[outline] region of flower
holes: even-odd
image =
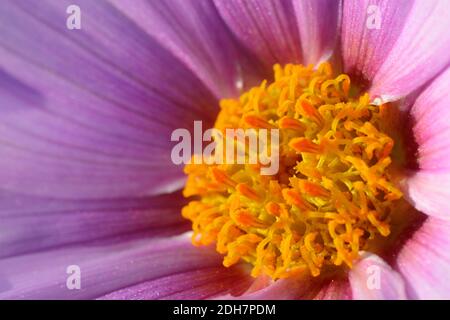
[[[0,103],[2,114],[0,125],[0,298],[50,298],[163,299],[204,298],[290,299],[302,298],[333,299],[397,299],[450,298],[450,288],[446,278],[449,269],[450,225],[446,198],[450,195],[450,138],[450,108],[446,105],[450,80],[450,31],[449,8],[446,1],[434,1],[236,0],[98,1],[76,0],[81,12],[81,29],[66,29],[66,11],[72,1],[31,1],[17,0],[0,3]],[[195,119],[212,126],[219,110],[219,101],[226,98],[234,99],[271,76],[273,65],[299,64],[319,66],[324,61],[346,74],[362,93],[367,91],[371,107],[386,104],[399,113],[385,118],[386,132],[395,142],[392,158],[401,179],[392,182],[403,194],[402,207],[396,207],[401,214],[391,213],[397,235],[389,236],[388,251],[360,253],[343,275],[328,277],[306,275],[273,280],[264,273],[252,279],[248,263],[239,262],[226,269],[222,264],[223,257],[211,247],[193,247],[190,240],[191,225],[181,215],[181,209],[190,202],[180,194],[186,180],[182,168],[172,164],[170,135],[175,128],[191,128]],[[367,283],[378,273],[380,285]],[[326,184],[315,189],[328,196]],[[285,199],[295,199],[296,195],[287,189]],[[304,151],[305,141],[293,145]],[[240,186],[244,193],[253,191],[246,186]]]

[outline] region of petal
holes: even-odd
[[[94,240],[138,234],[146,234],[153,237],[160,236],[162,232],[168,235],[178,234],[189,229],[188,225],[181,216],[180,212],[182,206],[185,202],[180,192],[172,194],[156,196],[151,198],[106,200],[66,200],[9,194],[0,194],[0,245],[1,249],[0,258],[81,243],[87,243]]]
[[[406,197],[414,206],[417,209],[428,215],[441,218],[446,220],[450,219],[450,204],[448,200],[450,195],[450,173],[448,169],[444,170],[422,170],[412,173],[401,185]]]
[[[240,50],[228,29],[219,15],[213,3],[208,0],[185,0],[151,1],[138,0],[130,2],[119,0],[110,0],[113,4],[128,16],[134,19],[139,26],[182,61],[205,83],[218,98],[237,95],[244,76],[248,77],[250,72],[256,72],[256,69],[246,69],[246,75],[242,74],[244,68],[250,65],[249,58]]]
[[[413,124],[412,130],[417,148],[417,160],[418,170],[411,172],[409,177],[404,180],[402,185],[405,193],[408,198],[414,205],[419,210],[429,215],[447,219],[450,217],[450,205],[448,201],[450,193],[450,109],[447,105],[450,98],[450,93],[448,89],[450,85],[450,67],[431,83],[419,96],[411,108],[410,113]]]
[[[430,217],[424,223],[418,231],[406,242],[397,259],[397,263],[398,269],[406,280],[408,294],[411,298],[418,299],[450,299],[450,284],[448,280],[448,276],[450,272],[450,259],[449,255],[450,249],[450,222]]]
[[[402,0],[398,1],[380,0],[366,0],[362,1],[345,1],[343,10],[341,47],[344,66],[345,71],[360,77],[369,82],[371,86],[370,91],[372,97],[382,97],[386,100],[392,100],[406,95],[418,88],[444,68],[450,60],[448,53],[450,49],[450,22],[448,18],[450,11],[447,1],[436,0],[428,1],[418,1]],[[379,17],[380,24],[376,23]]]
[[[333,53],[336,43],[337,37],[339,30],[339,21],[341,6],[341,1],[337,0],[305,0],[301,1],[293,1],[293,5],[295,10],[301,42],[303,59],[303,64],[316,64],[319,62],[328,60]]]
[[[319,291],[321,287],[321,283],[309,277],[304,278],[298,278],[282,279],[275,281],[264,279],[257,279],[253,285],[245,292],[239,295],[234,295],[230,294],[217,297],[217,299],[226,300],[283,300],[312,299]]]
[[[414,124],[412,130],[414,134],[415,141],[418,146],[418,164],[421,169],[450,169],[450,109],[448,105],[450,98],[450,94],[449,90],[450,84],[450,68],[448,68],[427,87],[417,98],[410,110],[410,114]]]
[[[352,300],[352,292],[351,287],[348,280],[345,280],[333,280],[326,284],[324,284],[322,288],[318,294],[313,298],[319,300]]]
[[[251,279],[246,271],[239,267],[226,268],[221,266],[192,270],[178,274],[176,274],[143,283],[113,292],[102,297],[99,299],[116,300],[152,300],[156,299],[171,300],[205,299],[230,292],[240,292],[250,285]]]
[[[82,8],[82,30],[68,30],[65,26],[65,11],[71,1],[58,1],[32,2],[24,1],[4,2],[0,3],[0,103],[2,115],[0,122],[0,175],[3,190],[31,195],[56,196],[74,199],[84,198],[97,199],[159,194],[177,189],[183,184],[182,168],[173,165],[170,155],[173,144],[169,138],[175,128],[191,128],[194,120],[204,120],[206,125],[211,123],[217,109],[217,101],[190,70],[113,6],[103,1],[79,1],[78,5]]]
[[[181,236],[156,239],[141,238],[123,241],[92,242],[88,244],[35,253],[6,259],[0,260],[0,299],[85,299],[96,298],[114,291],[143,282],[197,269],[212,267],[219,265],[222,257],[209,248],[195,248],[190,242],[189,235],[185,234]],[[68,289],[67,281],[72,280],[66,272],[69,266],[78,266],[80,271],[80,289]]]
[[[406,299],[405,285],[402,277],[380,258],[373,254],[366,253],[361,256],[361,260],[357,262],[349,272],[349,279],[352,290],[353,299],[358,300],[399,300]]]
[[[278,63],[301,62],[301,48],[297,28],[297,24],[292,3],[288,1],[254,0],[214,0],[218,10],[224,20],[240,42],[247,48],[252,51],[265,66],[270,70],[273,64]]]

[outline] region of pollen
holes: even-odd
[[[350,76],[343,74],[335,76],[329,63],[323,63],[318,67],[289,64],[285,66],[274,65],[274,82],[265,81],[242,94],[239,99],[225,99],[220,102],[221,109],[214,127],[224,133],[226,129],[253,128],[258,132],[262,129],[279,129],[279,171],[273,175],[261,175],[259,169],[264,164],[187,164],[184,170],[188,177],[184,192],[191,200],[182,210],[182,216],[191,221],[193,230],[192,241],[195,246],[212,245],[224,256],[223,265],[228,267],[239,262],[245,262],[252,265],[252,276],[267,275],[276,280],[307,272],[315,277],[334,269],[351,268],[361,251],[371,251],[378,238],[389,237],[392,208],[403,196],[393,181],[390,171],[391,156],[394,140],[383,131],[383,111],[386,106],[372,104],[367,93],[352,95]]]

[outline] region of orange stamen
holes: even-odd
[[[289,142],[289,146],[299,153],[304,153],[302,152],[309,153],[316,153],[314,154],[320,153],[321,149],[320,146],[319,146],[308,139],[306,138],[294,138]]]
[[[267,121],[260,117],[255,115],[248,115],[243,117],[244,121],[244,122],[252,128],[259,129],[272,129],[276,128],[275,126],[271,124]]]

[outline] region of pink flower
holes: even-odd
[[[176,0],[146,1],[142,0],[76,1],[82,12],[80,30],[66,29],[66,8],[73,3],[69,0],[40,1],[10,0],[0,4],[0,200],[0,299],[36,298],[176,299],[222,298],[263,299],[411,299],[450,298],[450,285],[446,277],[450,270],[450,208],[447,200],[450,196],[450,30],[450,7],[446,0],[365,0],[279,0]],[[421,213],[408,226],[408,230],[386,255],[365,252],[345,277],[318,280],[314,278],[270,280],[264,277],[251,278],[248,266],[242,263],[228,268],[222,266],[223,258],[211,247],[192,247],[189,231],[192,227],[181,217],[180,210],[187,202],[180,193],[185,180],[181,167],[172,164],[170,134],[175,128],[191,128],[195,119],[211,125],[217,113],[220,98],[234,97],[270,76],[272,65],[290,63],[317,64],[327,59],[347,73],[369,92],[372,101],[394,102],[406,118],[402,130],[409,149],[402,171],[407,174],[399,184],[408,202]],[[79,289],[70,290],[67,270],[76,265],[81,272]],[[380,285],[373,289],[368,284],[371,267],[380,272]],[[374,14],[381,20],[369,26]]]

